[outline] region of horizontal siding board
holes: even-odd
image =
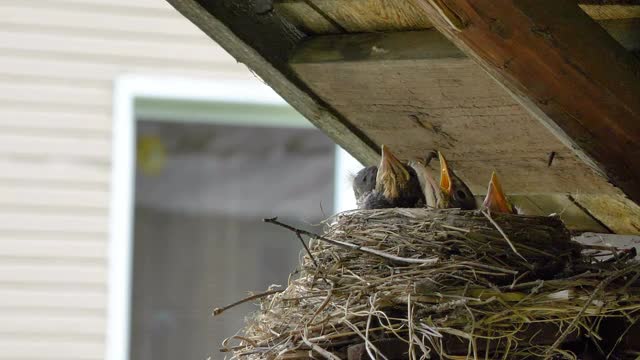
[[[64,138],[39,135],[34,135],[10,134],[0,133],[0,158],[14,156],[34,156],[46,158],[58,158],[65,157],[78,159],[97,160],[109,162],[111,142],[107,138],[84,138],[77,136]]]
[[[0,308],[0,333],[27,334],[35,333],[39,335],[55,335],[60,333],[63,328],[65,334],[70,335],[104,335],[106,326],[104,317],[101,313],[95,314],[71,314],[41,313],[41,311],[34,314],[27,311],[4,311]]]
[[[16,337],[9,337],[3,334],[0,337],[0,359],[23,360],[39,360],[43,359],[58,360],[95,360],[102,359],[104,355],[104,342],[100,340],[70,337],[66,339],[50,338],[42,336]]]
[[[151,61],[146,64],[135,64],[130,61],[117,58],[103,57],[95,59],[85,59],[79,56],[60,58],[46,53],[39,56],[33,56],[11,55],[5,52],[0,54],[0,74],[15,77],[21,77],[32,81],[51,82],[72,85],[80,82],[103,86],[111,89],[113,80],[122,73],[134,73],[142,75],[182,76],[189,77],[223,79],[227,78],[240,79],[253,79],[245,66],[227,58],[223,59],[211,58],[208,63],[196,68],[184,65],[184,63],[161,60]]]
[[[61,36],[57,35],[24,33],[4,31],[0,31],[0,47],[1,51],[20,50],[34,51],[40,53],[51,52],[82,55],[91,54],[99,56],[117,56],[123,58],[142,58],[180,62],[186,59],[203,63],[210,62],[210,59],[226,59],[231,62],[232,57],[219,47],[215,46],[213,41],[204,42],[200,45],[183,44],[178,42],[168,44],[162,41],[155,42],[133,39],[110,39],[92,38],[81,34],[74,36],[67,35]]]
[[[177,16],[177,14],[169,4],[164,1],[152,0],[138,0],[134,1],[128,0],[21,0],[21,2],[28,3],[33,3],[50,4],[56,7],[64,6],[66,4],[73,4],[75,5],[84,4],[88,6],[105,5],[110,5],[128,7],[133,7],[145,9],[162,9],[166,10],[175,16]]]
[[[145,34],[163,35],[171,39],[178,36],[184,41],[196,41],[202,43],[210,43],[210,39],[205,34],[198,30],[196,26],[184,17],[178,16],[163,18],[145,16],[144,14],[117,14],[103,13],[100,9],[48,8],[42,8],[26,6],[16,3],[10,4],[0,3],[0,12],[3,17],[1,26],[12,25],[21,25],[25,31],[35,31],[43,27],[53,31],[57,28],[81,32],[85,34],[95,31],[109,32],[132,35],[131,32],[143,38]]]
[[[187,67],[191,70],[210,71],[215,72],[214,68],[219,64],[229,64],[227,59],[206,58],[204,59],[186,57],[181,61],[177,62],[171,59],[167,59],[139,56],[134,56],[122,55],[117,53],[105,54],[97,54],[89,52],[80,52],[72,53],[48,49],[42,50],[36,48],[32,49],[4,49],[0,47],[0,54],[16,57],[21,57],[26,59],[33,58],[49,58],[68,62],[72,64],[92,62],[100,64],[106,63],[111,64],[129,65],[130,67],[124,70],[124,74],[132,72],[133,67],[140,66],[155,67],[158,72],[154,75],[167,75],[160,72],[164,69],[168,71]]]
[[[49,262],[37,262],[35,261],[15,263],[7,261],[3,261],[0,265],[0,283],[17,283],[54,284],[83,285],[87,284],[92,285],[100,285],[106,283],[106,265],[102,264],[89,264],[85,263],[77,264],[53,264]]]
[[[82,241],[76,240],[21,240],[13,239],[0,235],[0,257],[11,257],[15,258],[24,257],[30,258],[61,259],[67,259],[71,260],[75,259],[104,260],[107,253],[107,246],[105,242]]]
[[[138,0],[134,1],[126,0],[38,0],[20,0],[20,3],[34,7],[41,7],[69,9],[75,9],[79,8],[86,9],[96,9],[102,11],[106,11],[114,13],[123,13],[127,14],[134,13],[146,14],[148,16],[174,17],[178,15],[174,9],[166,2],[161,0]],[[10,0],[2,0],[5,1],[12,1]]]
[[[84,86],[79,86],[72,84],[61,84],[57,85],[47,84],[33,84],[25,82],[0,82],[0,100],[7,102],[14,101],[24,103],[45,104],[49,103],[71,105],[71,106],[78,105],[84,106],[89,105],[102,105],[110,103],[113,91],[111,89],[104,87],[97,88]]]
[[[0,108],[0,128],[12,129],[11,128],[37,131],[44,130],[74,133],[81,131],[89,133],[97,133],[108,139],[111,135],[111,131],[112,119],[110,114],[85,114],[72,112],[56,111],[44,111],[30,108],[18,109],[6,109]],[[1,60],[0,67],[2,67]]]
[[[48,231],[41,231],[29,229],[0,229],[0,238],[5,239],[33,240],[42,241],[54,241],[59,240],[63,241],[74,240],[92,242],[99,242],[106,243],[106,234],[104,231],[88,232]]]
[[[109,201],[109,193],[105,190],[79,189],[67,188],[45,188],[42,186],[27,186],[19,184],[13,185],[4,185],[0,183],[0,205],[7,208],[7,205],[50,207],[69,207],[76,208],[80,211],[85,208],[102,209],[107,209]]]
[[[22,308],[26,309],[33,308],[37,309],[86,310],[106,310],[107,293],[103,291],[91,290],[69,290],[57,291],[50,289],[16,289],[8,288],[0,288],[0,310],[4,308]]]
[[[106,234],[108,227],[108,220],[107,216],[101,215],[89,215],[79,212],[73,215],[47,214],[40,214],[35,212],[27,213],[20,213],[16,211],[5,211],[0,210],[0,234],[3,230],[12,231],[22,231],[27,232],[31,231],[40,233],[47,232],[91,233],[101,233]]]
[[[0,359],[103,359],[107,296],[108,205],[109,199],[113,84],[119,75],[182,76],[203,79],[253,79],[248,71],[163,0],[0,0],[0,160],[0,314]]]
[[[59,184],[68,185],[80,184],[81,185],[93,185],[90,187],[108,190],[110,171],[110,166],[83,162],[55,161],[29,161],[23,160],[19,161],[7,159],[3,159],[0,152],[0,184],[7,183],[25,182],[31,184],[38,184],[43,188],[50,188]]]
[[[43,111],[48,110],[67,112],[72,112],[92,114],[101,113],[109,113],[112,108],[109,104],[98,105],[94,104],[75,104],[77,105],[52,102],[40,101],[37,99],[33,99],[25,101],[19,100],[5,100],[0,97],[0,108],[3,108],[11,110],[21,110],[27,108],[31,108]]]

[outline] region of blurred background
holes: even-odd
[[[320,222],[337,211],[355,207],[348,177],[361,166],[286,104],[251,73],[162,0],[0,0],[0,359],[83,359],[220,359],[225,356],[218,352],[222,339],[237,332],[253,305],[247,304],[213,319],[211,311],[274,284],[284,285],[297,264],[301,247],[294,235],[261,222],[262,218],[275,216],[298,226],[317,229]]]

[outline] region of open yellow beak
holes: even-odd
[[[400,190],[405,187],[409,180],[410,175],[407,169],[384,144],[382,147],[382,156],[376,179],[376,190],[382,192],[385,197],[389,199],[394,199],[399,198]]]
[[[507,199],[502,189],[501,185],[495,172],[493,172],[489,184],[486,196],[483,203],[483,206],[488,209],[492,212],[499,213],[507,213],[511,214],[515,213],[513,208]]]
[[[440,187],[443,193],[448,197],[450,197],[452,192],[453,184],[451,172],[449,168],[446,160],[440,151],[438,154],[441,172],[440,177]]]

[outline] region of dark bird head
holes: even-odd
[[[465,210],[473,210],[477,208],[475,199],[472,193],[468,187],[454,172],[449,166],[446,160],[442,154],[438,152],[441,171],[440,178],[440,185],[445,201],[445,208],[459,208]]]
[[[517,212],[515,208],[509,201],[504,193],[501,185],[495,172],[493,172],[489,184],[486,196],[483,203],[483,207],[494,213],[499,213],[516,214]]]
[[[378,167],[367,167],[363,169],[356,175],[353,185],[354,193],[358,201],[359,208],[369,209],[399,207],[419,207],[424,205],[424,197],[415,171],[410,167],[398,160],[392,152],[383,144],[381,160]]]
[[[364,168],[358,172],[353,180],[353,189],[356,199],[361,198],[364,194],[372,192],[376,186],[376,179],[378,170],[378,166],[369,166]]]

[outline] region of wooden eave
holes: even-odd
[[[174,7],[259,76],[309,120],[366,165],[377,163],[380,144],[388,145],[403,158],[422,157],[428,149],[441,149],[461,176],[478,196],[483,193],[491,171],[499,171],[506,189],[521,207],[532,213],[560,212],[575,230],[640,233],[640,112],[640,0],[582,0],[579,4],[568,0],[297,0],[260,1],[168,0]]]

